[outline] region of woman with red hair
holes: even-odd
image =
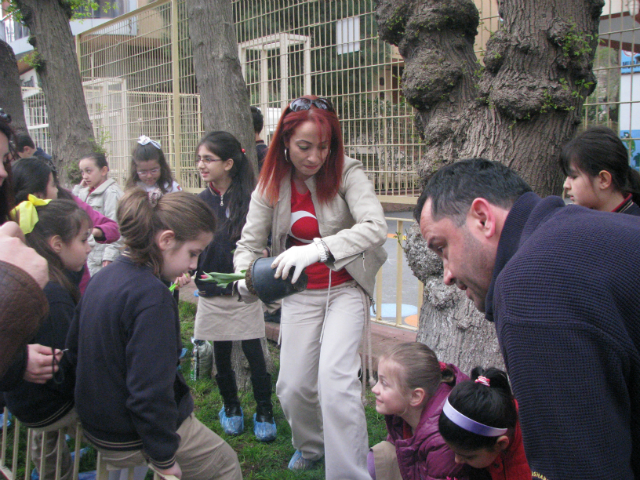
[[[293,470],[311,469],[325,455],[326,479],[370,479],[366,464],[368,445],[366,421],[360,395],[361,387],[358,374],[361,364],[358,352],[365,322],[369,321],[369,311],[376,273],[387,257],[382,246],[386,239],[387,229],[384,213],[361,163],[345,156],[341,132],[337,115],[329,99],[305,96],[293,101],[283,112],[272,140],[260,175],[257,189],[253,192],[246,223],[236,249],[234,263],[236,272],[247,269],[252,261],[262,255],[271,233],[274,275],[295,282],[305,268],[308,279],[308,289],[282,300],[280,369],[277,387],[277,394],[292,430],[293,444],[296,450],[288,466]],[[242,280],[236,287],[244,301],[256,301]]]

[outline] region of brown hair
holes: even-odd
[[[127,192],[120,200],[117,210],[117,218],[124,243],[128,250],[127,255],[137,264],[151,266],[155,275],[159,275],[163,265],[163,257],[155,238],[156,234],[163,230],[170,230],[174,232],[176,241],[182,242],[196,239],[202,233],[214,233],[216,228],[215,215],[204,201],[192,194],[185,192],[176,192],[165,195],[158,199],[157,204],[152,205],[148,195],[144,190],[136,188]]]
[[[63,243],[68,244],[78,235],[83,227],[92,228],[92,222],[87,213],[83,210],[72,200],[53,200],[46,205],[36,207],[38,215],[38,220],[34,227],[33,231],[25,235],[26,243],[47,260],[50,279],[65,288],[71,295],[75,302],[79,302],[80,294],[78,289],[65,274],[65,267],[60,257],[49,245],[49,239],[57,235],[61,238]]]
[[[380,363],[384,360],[392,361],[399,367],[395,369],[397,375],[396,379],[401,387],[406,390],[412,390],[418,388],[424,389],[429,399],[435,393],[441,383],[452,384],[455,380],[455,374],[449,367],[439,362],[435,353],[427,346],[418,342],[411,342],[397,345],[391,348],[380,357]]]

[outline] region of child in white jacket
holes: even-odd
[[[114,179],[108,178],[109,167],[105,155],[101,153],[93,153],[82,158],[79,162],[79,167],[81,171],[83,180],[81,184],[74,187],[73,193],[97,211],[116,222],[116,213],[118,201],[122,196],[123,192]],[[122,245],[121,240],[108,244],[95,244],[88,258],[87,262],[91,276],[98,272],[101,268],[112,262],[119,256]]]

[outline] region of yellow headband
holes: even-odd
[[[48,204],[52,200],[48,199],[43,200],[29,193],[27,200],[22,202],[11,211],[10,215],[12,220],[16,220],[16,215],[18,218],[20,227],[25,235],[32,232],[38,220],[38,216],[36,206],[43,206]]]

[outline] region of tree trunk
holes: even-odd
[[[471,0],[380,0],[377,15],[380,37],[398,46],[405,63],[402,81],[405,98],[417,109],[416,124],[428,148],[419,168],[420,175],[426,179],[441,167],[461,159],[479,157],[502,162],[514,169],[541,195],[560,193],[561,176],[557,161],[562,144],[573,136],[581,119],[584,100],[596,88],[592,67],[603,0],[503,0],[499,2],[502,25],[487,43],[483,67],[477,60],[473,50],[479,19],[478,11]],[[429,262],[421,236],[414,231],[408,241],[407,256],[415,274],[425,283],[425,297],[418,338],[427,341],[436,352],[467,370],[474,365],[495,363],[495,334],[491,325],[481,320],[469,301],[442,286],[442,270],[432,258]]]
[[[82,155],[95,149],[94,133],[87,109],[75,49],[75,45],[69,22],[72,13],[68,4],[58,0],[14,0],[31,32],[30,42],[34,47],[36,69],[46,102],[52,148],[51,154],[57,166],[67,172],[69,165],[75,165]],[[61,182],[67,180],[62,175]]]
[[[205,131],[225,130],[231,133],[237,138],[245,150],[245,154],[251,163],[257,176],[258,170],[255,138],[250,110],[249,93],[242,75],[241,66],[239,61],[232,6],[231,0],[186,0],[189,23],[189,29],[193,50],[193,63],[202,105],[202,115]]]
[[[26,131],[27,127],[24,115],[24,110],[22,98],[20,78],[16,58],[12,49],[6,42],[0,40],[0,86],[0,105],[12,118],[11,126],[16,130],[21,130]]]
[[[258,169],[254,132],[250,108],[249,93],[243,78],[238,53],[231,0],[186,0],[189,30],[193,51],[193,64],[202,106],[202,115],[205,132],[220,130],[227,131],[236,137],[244,149],[257,177]],[[233,342],[232,363],[236,376],[238,388],[245,390],[250,387],[250,372],[239,342]],[[263,348],[269,372],[274,369],[268,351],[266,342],[263,338]]]

